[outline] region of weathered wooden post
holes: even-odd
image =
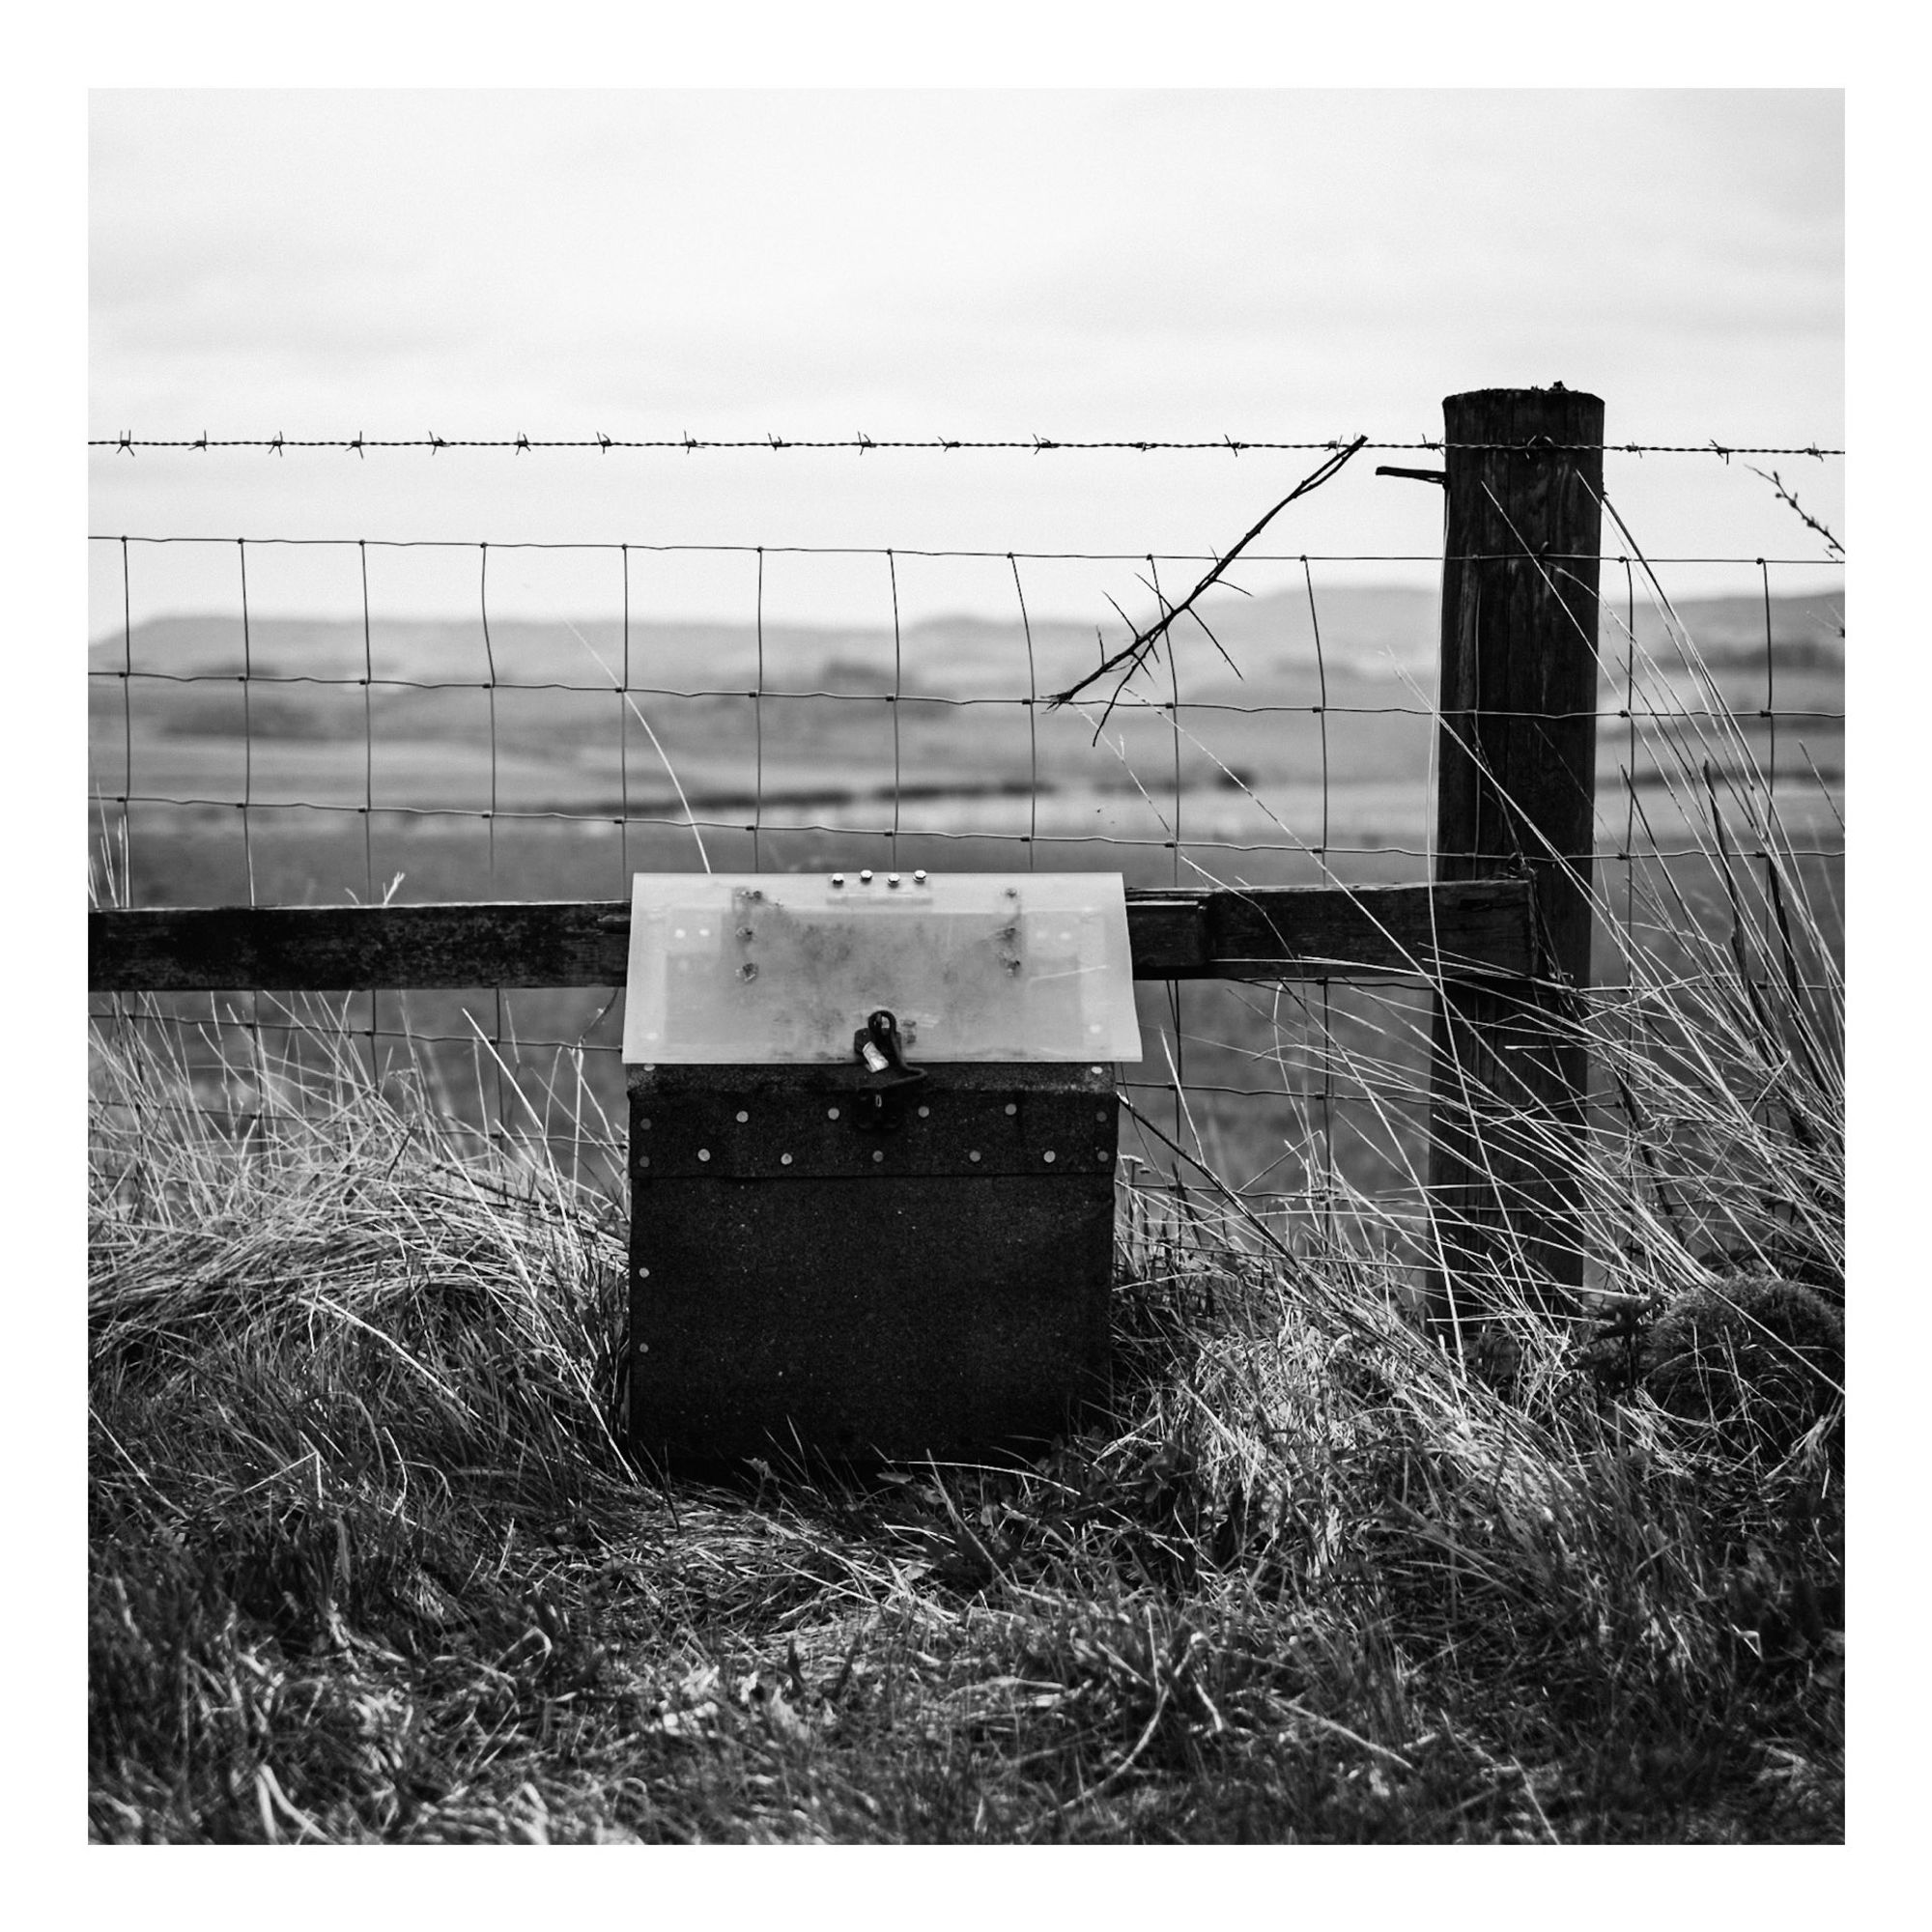
[[[1584,1126],[1586,1053],[1574,1032],[1577,991],[1589,983],[1596,743],[1598,583],[1605,407],[1600,398],[1556,387],[1483,390],[1445,398],[1446,530],[1442,610],[1438,807],[1435,873],[1437,884],[1521,870],[1533,881],[1538,941],[1535,979],[1504,984],[1445,984],[1439,991],[1434,1039],[1430,1195],[1440,1259],[1436,1313],[1456,1333],[1498,1298],[1475,1283],[1507,1276],[1527,1301],[1560,1312],[1583,1278],[1572,1177]]]

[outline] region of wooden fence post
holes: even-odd
[[[1506,987],[1446,984],[1438,994],[1432,1072],[1430,1198],[1440,1260],[1435,1314],[1461,1338],[1464,1321],[1495,1303],[1499,1270],[1522,1298],[1556,1313],[1573,1307],[1584,1262],[1575,1221],[1574,1161],[1583,1134],[1587,1054],[1570,1030],[1590,973],[1603,401],[1557,385],[1549,389],[1481,390],[1444,399],[1447,510],[1442,609],[1438,806],[1435,874],[1437,885],[1518,869],[1533,880],[1538,947],[1537,978]]]

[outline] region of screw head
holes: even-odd
[[[873,876],[872,871],[868,868],[863,868],[859,875],[861,883],[869,883]]]
[[[896,889],[900,883],[900,875],[895,871],[887,875],[887,884],[890,889]]]
[[[835,873],[831,875],[830,882],[834,888],[841,888],[845,882],[843,873]]]
[[[914,874],[915,884],[923,884],[926,882],[927,872],[923,868],[917,868]]]

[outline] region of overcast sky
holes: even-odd
[[[91,114],[91,436],[692,436],[1407,439],[1439,434],[1446,392],[1562,382],[1605,397],[1611,441],[1843,442],[1843,111],[1838,92],[1654,92],[680,93],[96,92]],[[101,532],[1165,552],[1223,548],[1317,459],[1293,455],[897,453],[248,453],[94,457],[91,528]],[[1670,555],[1815,555],[1820,547],[1740,462],[1612,457],[1608,485],[1647,551]],[[1423,485],[1375,478],[1371,457],[1282,521],[1272,539],[1289,552],[1430,555],[1439,548],[1440,496]],[[1834,526],[1842,517],[1842,464],[1761,458]],[[742,573],[668,579],[664,596],[692,608],[742,609]],[[828,573],[798,592],[802,614],[877,613],[849,582]],[[288,570],[275,594],[326,605],[342,586]]]

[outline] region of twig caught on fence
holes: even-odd
[[[1190,611],[1193,606],[1285,508],[1328,481],[1366,444],[1367,438],[1360,437],[1329,457],[1263,516],[1242,537],[1213,562],[1190,592],[1177,604],[1163,604],[1163,614],[1153,623],[1140,630],[1125,646],[1101,662],[1094,670],[1063,691],[1049,696],[1049,706],[1055,708],[1073,702],[1082,693],[1124,665],[1124,668],[1095,729],[1095,741],[1129,680],[1179,616]]]
[[[1801,521],[1823,540],[1833,558],[1843,559],[1845,555],[1844,546],[1824,523],[1804,508],[1795,494],[1785,484],[1777,471],[1766,471],[1752,465],[1747,467],[1770,484],[1779,498],[1799,517]]]

